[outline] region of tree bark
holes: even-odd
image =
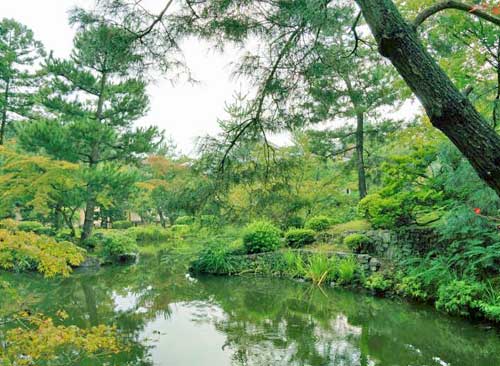
[[[358,184],[359,196],[362,200],[367,194],[366,179],[364,161],[364,116],[362,112],[357,112],[357,117],[356,136],[356,150],[357,160],[358,180]]]
[[[412,26],[404,20],[392,0],[356,0],[377,42],[381,55],[388,58],[423,105],[433,125],[444,133],[466,157],[482,179],[500,196],[500,137],[481,115],[477,111],[470,102],[454,85],[445,73],[423,46]]]
[[[10,79],[7,79],[4,94],[4,107],[2,111],[2,118],[0,128],[0,145],[3,145],[7,121],[8,100],[10,84]]]
[[[81,237],[81,241],[85,240],[91,236],[94,224],[94,213],[96,204],[95,193],[94,195],[92,184],[89,184],[87,188],[87,197],[84,220]]]
[[[94,213],[96,205],[96,193],[94,188],[92,182],[88,182],[87,187],[87,199],[86,203],[84,223],[81,237],[81,241],[83,241],[90,237],[92,234],[94,223]],[[105,97],[105,91],[107,79],[107,74],[103,73],[101,77],[100,84],[99,98],[97,103],[96,118],[98,121],[102,121],[102,115]],[[99,156],[98,145],[93,145],[89,165],[90,170],[95,169],[99,161]]]

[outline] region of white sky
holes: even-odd
[[[225,103],[230,101],[233,95],[244,87],[241,81],[231,78],[231,63],[236,61],[239,52],[232,50],[222,54],[211,49],[208,44],[194,39],[182,43],[184,55],[193,77],[200,82],[196,84],[181,82],[172,85],[170,81],[160,79],[148,88],[151,101],[150,111],[144,119],[140,121],[140,125],[156,125],[165,130],[167,135],[172,137],[181,151],[187,154],[192,153],[196,137],[208,134],[214,134],[219,131],[217,119],[225,116]],[[93,5],[93,0],[0,0],[0,17],[13,18],[26,25],[34,31],[36,39],[42,41],[48,51],[53,50],[56,57],[67,57],[71,51],[74,31],[68,24],[68,10],[77,5]],[[160,8],[166,0],[146,0],[147,5]]]
[[[238,92],[245,92],[245,82],[231,77],[232,64],[238,59],[240,52],[232,48],[223,54],[211,49],[208,43],[192,39],[181,44],[187,64],[193,76],[200,83],[194,84],[179,82],[173,85],[167,80],[160,79],[148,88],[151,101],[150,111],[139,123],[143,125],[156,125],[165,131],[167,136],[172,137],[181,152],[192,155],[196,138],[208,134],[215,134],[219,131],[217,119],[225,117],[225,105]],[[84,6],[93,4],[93,0],[0,0],[0,17],[13,18],[26,25],[34,31],[36,39],[42,41],[48,51],[53,50],[56,57],[67,57],[71,51],[74,31],[68,24],[68,10],[77,5]],[[166,0],[144,0],[143,4],[157,14],[164,5]],[[413,104],[403,109],[402,116],[412,114],[417,107]],[[283,143],[288,139],[284,135],[273,138],[274,142]]]

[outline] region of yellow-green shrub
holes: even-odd
[[[16,231],[0,229],[0,268],[8,270],[36,270],[48,277],[52,277],[58,275],[68,276],[71,271],[71,266],[76,266],[83,262],[84,258],[84,250],[69,242],[65,241],[59,242],[50,237],[29,232]]]

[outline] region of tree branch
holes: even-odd
[[[467,12],[475,16],[488,21],[499,26],[500,26],[500,18],[492,15],[485,11],[480,10],[477,5],[473,5],[456,1],[447,0],[449,1],[443,1],[427,8],[420,12],[415,19],[413,25],[415,29],[419,27],[426,19],[441,11],[449,9],[461,10],[462,11]]]

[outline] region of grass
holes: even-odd
[[[354,220],[352,221],[335,225],[331,227],[328,231],[328,233],[335,234],[342,234],[343,232],[350,231],[361,231],[370,230],[371,226],[369,222],[365,220]]]

